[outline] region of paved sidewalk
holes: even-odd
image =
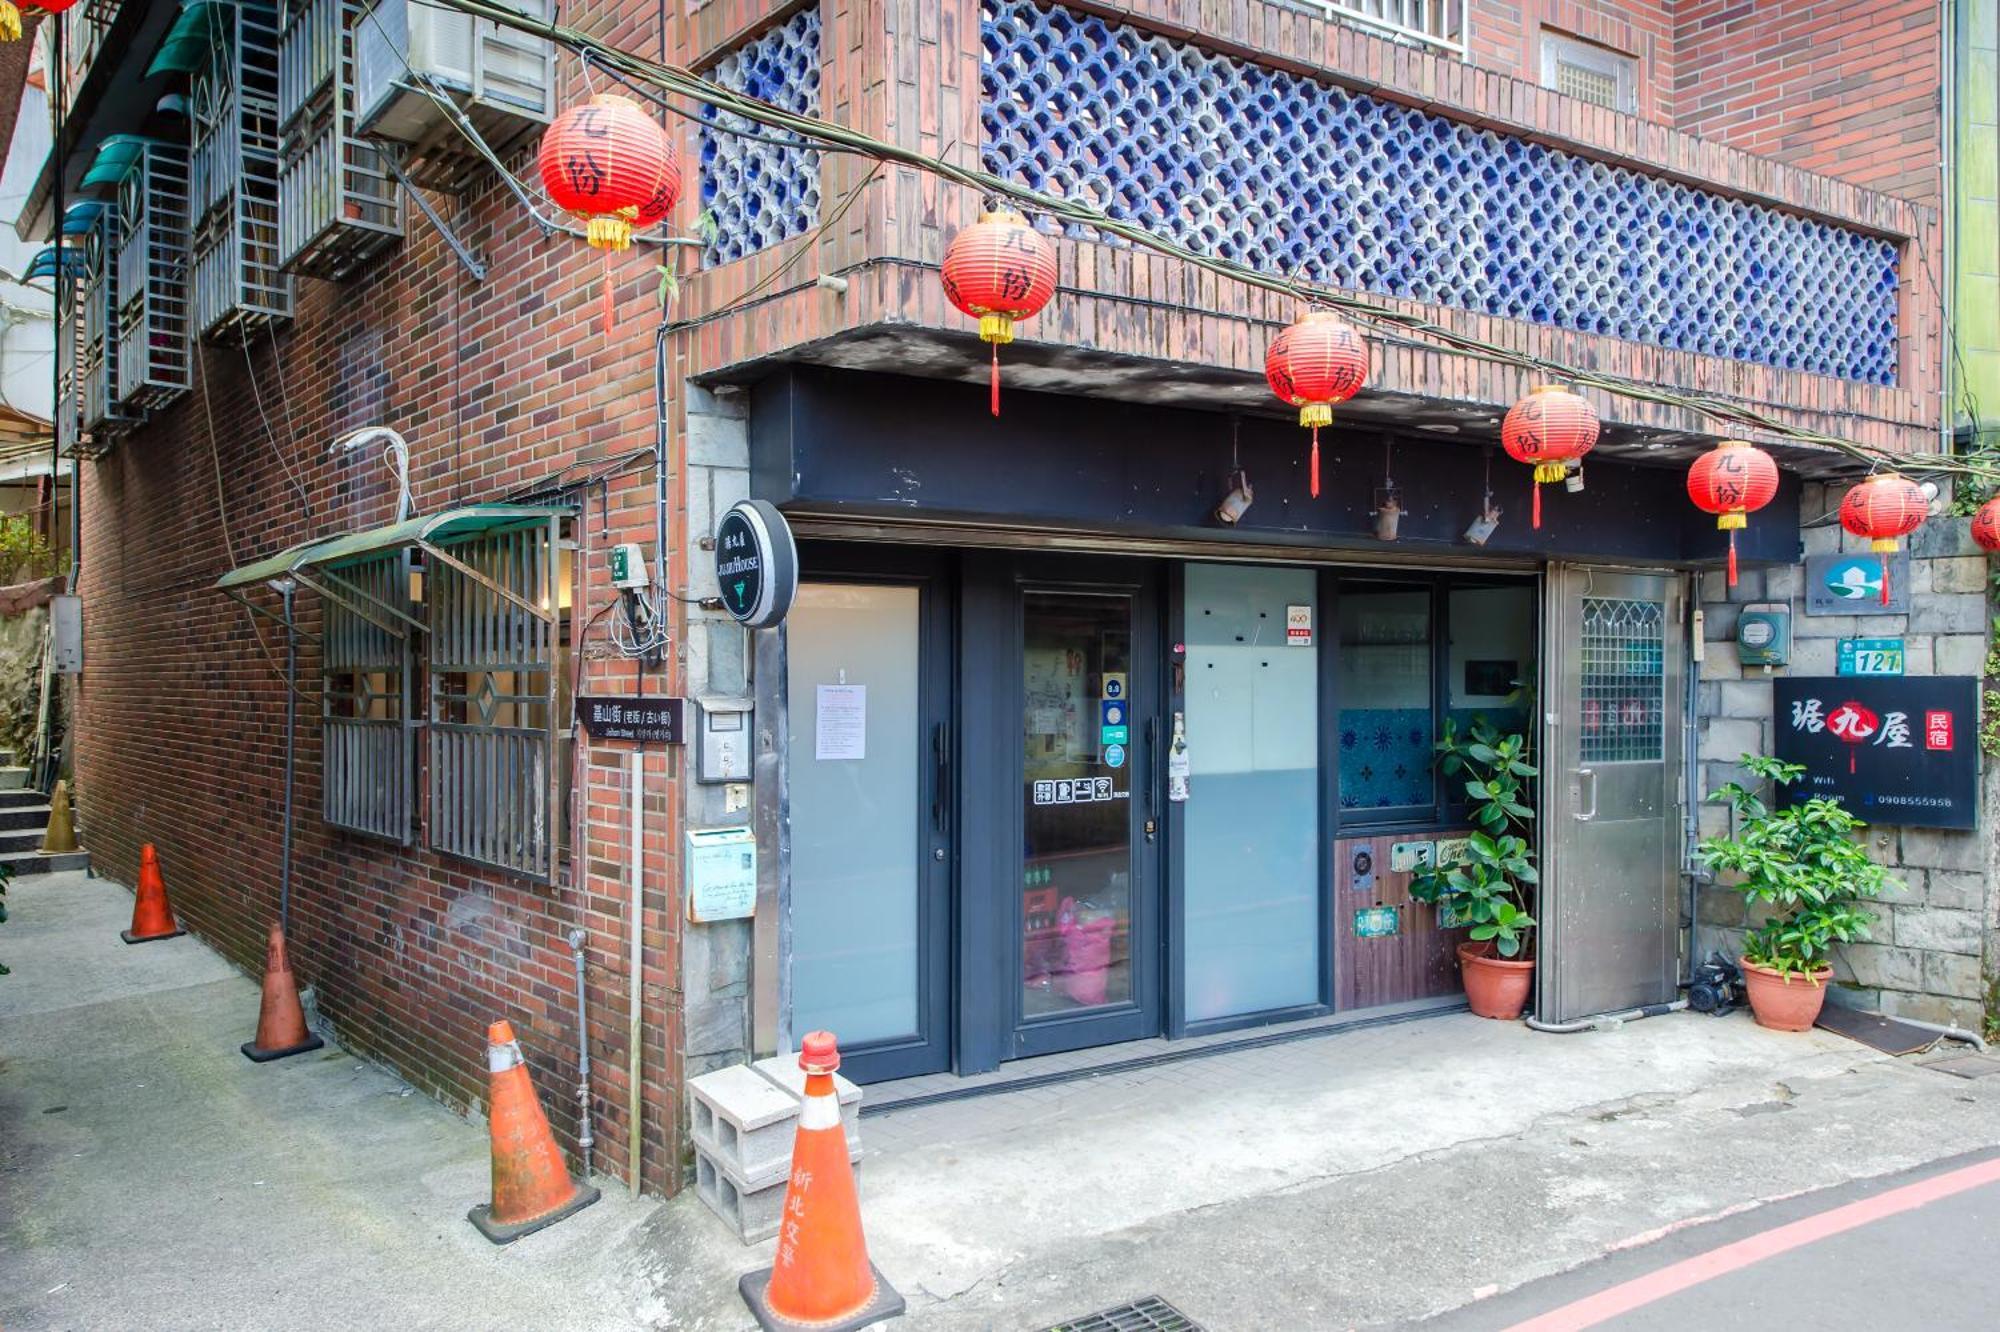
[[[375,1068],[333,1049],[257,1066],[237,1051],[255,1025],[259,989],[193,937],[128,947],[117,938],[132,911],[129,892],[107,881],[69,872],[16,880],[0,951],[15,973],[0,980],[0,1326],[12,1332],[46,1329],[614,1329],[642,1325],[600,1263],[657,1204],[634,1204],[613,1184],[601,1202],[560,1226],[496,1250],[465,1222],[465,1209],[488,1196],[486,1133]]]
[[[1781,1036],[1747,1020],[1678,1015],[1566,1038],[1452,1014],[969,1101],[907,1108],[863,1119],[863,1209],[874,1258],[909,1299],[912,1330],[1022,1332],[1154,1293],[1216,1332],[1394,1326],[1459,1309],[1455,1326],[1486,1327],[1487,1298],[1703,1218],[2000,1145],[2000,1077],[1967,1082],[1821,1033]],[[693,1196],[635,1205],[613,1184],[596,1208],[501,1251],[485,1244],[462,1218],[487,1189],[485,1132],[338,1050],[257,1068],[236,1053],[254,1020],[257,989],[192,938],[128,948],[117,940],[131,900],[118,886],[61,874],[18,883],[0,949],[17,974],[0,981],[0,1328],[29,1329],[461,1329],[744,1332],[753,1325],[734,1289],[738,1273],[769,1262],[771,1245],[737,1246]]]

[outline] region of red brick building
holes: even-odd
[[[422,199],[372,164],[338,198],[199,177],[252,256],[201,313],[136,345],[128,411],[80,392],[87,663],[77,686],[76,778],[85,837],[101,872],[130,879],[142,842],[157,844],[185,926],[253,969],[281,882],[285,631],[214,590],[220,577],[308,541],[395,522],[399,490],[377,447],[331,452],[346,431],[388,426],[405,438],[414,513],[507,503],[563,508],[557,581],[530,570],[514,590],[546,601],[552,655],[442,663],[412,621],[405,666],[330,664],[326,599],[301,591],[292,960],[336,1036],[455,1108],[481,1103],[484,1024],[512,1018],[560,1136],[576,1142],[571,929],[583,930],[599,1169],[628,1176],[630,1031],[640,1039],[642,1179],[671,1192],[686,1171],[684,1078],[785,1044],[809,1022],[849,1029],[864,1078],[973,1072],[1060,1049],[1456,1001],[1447,927],[1398,894],[1404,847],[1451,839],[1465,814],[1426,774],[1379,794],[1343,745],[1362,713],[1413,715],[1425,761],[1438,725],[1540,672],[1549,697],[1611,687],[1563,655],[1565,568],[1643,571],[1659,668],[1629,733],[1588,742],[1654,765],[1657,883],[1631,910],[1654,960],[1620,977],[1545,968],[1544,1014],[1667,998],[1697,945],[1682,826],[1688,789],[1734,755],[1684,653],[1723,545],[1681,492],[1684,464],[1729,430],[1685,405],[1593,391],[1605,428],[1587,493],[1550,499],[1558,520],[1530,530],[1523,479],[1493,447],[1500,413],[1536,382],[1522,356],[1762,412],[1787,485],[1743,549],[1774,595],[1798,552],[1802,480],[1841,475],[1846,460],[1785,433],[1817,430],[1903,454],[1938,448],[1942,415],[1937,8],[1907,3],[1109,3],[994,0],[566,4],[562,20],[598,39],[893,143],[1073,198],[1278,277],[1296,271],[1500,352],[1462,353],[1421,332],[1372,336],[1373,373],[1330,437],[1328,499],[1305,494],[1302,435],[1262,384],[1264,348],[1296,303],[1126,244],[1058,235],[1059,295],[1005,352],[1006,416],[985,414],[986,351],[942,293],[935,268],[981,200],[916,169],[746,137],[689,104],[667,118],[688,182],[668,235],[612,260],[613,330],[599,327],[600,255],[538,223],[428,92],[394,94],[420,129],[367,139],[365,65],[393,4],[223,5],[255,40],[146,76],[177,18],[167,7],[97,2],[71,12],[63,197],[137,197],[85,183],[113,134],[144,134],[184,162],[193,131],[163,97],[280,88],[239,122],[289,182],[331,114],[361,162],[387,141]],[[715,519],[750,495],[777,503],[801,536],[807,612],[785,631],[741,631],[712,607]],[[494,794],[439,758],[438,736],[486,727],[554,730],[522,795],[534,862],[506,867],[447,848],[453,804]],[[695,746],[646,745],[635,865],[629,745],[574,728],[572,695],[706,697],[689,724],[748,706],[751,771],[700,783]],[[1198,617],[1267,603],[1304,610],[1308,645],[1267,705],[1295,722],[1243,743],[1187,676],[1244,668],[1246,705],[1268,684]],[[538,123],[611,78],[498,29],[526,91],[511,104],[448,92],[529,191]],[[327,736],[341,719],[387,722],[407,751],[365,782],[395,821],[385,838],[329,823]],[[757,834],[755,920],[689,922],[687,834],[742,824]],[[651,560],[668,649],[655,664],[623,652],[606,553],[627,541]],[[285,37],[311,21],[343,25],[358,68],[327,86]],[[1284,819],[1227,852],[1202,787]],[[1413,492],[1402,540],[1379,543],[1370,515],[1387,467]],[[1378,968],[1344,898],[1360,893],[1410,947]],[[1258,498],[1233,529],[1206,517],[1246,461]],[[1110,785],[1103,809],[1036,799],[1089,768]],[[1460,539],[1486,485],[1510,512],[1488,545]],[[654,398],[661,263],[679,274],[664,337],[664,420]],[[268,203],[288,271],[252,279]],[[193,202],[184,283],[219,246]],[[1166,784],[1176,730],[1195,753],[1190,801]],[[1551,951],[1597,928],[1576,906],[1545,925]],[[1269,893],[1217,898],[1232,854]],[[1087,735],[1115,677],[1134,711]],[[1578,789],[1551,789],[1545,819],[1577,813]],[[51,217],[48,171],[26,226]],[[1089,661],[1038,679],[1048,653]],[[1431,684],[1398,694],[1412,661]]]

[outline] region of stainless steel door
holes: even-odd
[[[1683,583],[1680,576],[1555,564],[1548,575],[1543,683],[1542,876],[1537,1012],[1546,1021],[1560,1021],[1673,999],[1676,995],[1684,693]]]

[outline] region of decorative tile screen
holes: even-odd
[[[1205,253],[1319,282],[1790,369],[1887,385],[1896,376],[1897,246],[1894,242],[1733,200],[1161,38],[1135,28],[1024,0],[983,0],[985,168],[1039,190],[1085,201]]]
[[[701,200],[715,222],[716,235],[704,254],[708,265],[727,263],[806,232],[819,224],[819,154],[704,127],[701,134]],[[710,76],[722,86],[799,114],[819,114],[821,20],[819,6],[813,5],[722,59]],[[724,131],[746,131],[770,138],[783,135],[707,107],[703,116]]]
[[[1661,760],[1663,753],[1663,627],[1664,607],[1658,602],[1584,597],[1582,602],[1580,758],[1583,763]]]

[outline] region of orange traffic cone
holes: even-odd
[[[552,1224],[600,1199],[597,1187],[573,1182],[538,1100],[510,1023],[501,1019],[489,1027],[488,1058],[491,1081],[489,1120],[491,1143],[492,1202],[473,1206],[467,1217],[491,1242],[502,1245]]]
[[[265,1062],[321,1048],[324,1042],[307,1028],[297,987],[288,961],[282,927],[274,922],[269,931],[259,1019],[255,1039],[241,1047],[242,1053],[255,1062]]]
[[[121,932],[121,938],[129,944],[179,937],[185,933],[178,925],[172,912],[154,846],[149,843],[143,846],[131,928]]]
[[[810,1328],[822,1332],[845,1332],[901,1315],[906,1303],[868,1260],[847,1141],[832,1075],[840,1063],[834,1034],[820,1030],[803,1037],[799,1062],[807,1080],[793,1151],[774,1266],[746,1274],[739,1281],[740,1292],[765,1332]]]

